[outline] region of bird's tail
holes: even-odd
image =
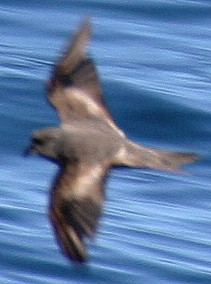
[[[192,153],[176,152],[160,150],[155,149],[142,146],[128,140],[126,144],[122,149],[119,154],[119,159],[123,165],[135,167],[144,167],[175,172],[182,172],[179,167],[185,164],[190,163],[197,159],[198,157],[196,154]]]

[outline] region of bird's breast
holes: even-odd
[[[63,154],[67,158],[74,158],[79,160],[84,159],[103,159],[111,157],[120,149],[122,142],[122,138],[112,130],[108,127],[97,122],[93,123],[76,123],[63,127],[63,133],[61,142],[60,149],[63,150]]]

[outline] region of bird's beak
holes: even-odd
[[[30,146],[26,148],[24,152],[24,156],[27,156],[31,154],[36,154],[37,152],[36,148],[33,142],[29,145]]]

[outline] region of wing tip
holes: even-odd
[[[73,262],[77,264],[83,264],[87,262],[89,257],[88,256],[88,255],[85,249],[84,249],[83,253],[80,249],[76,247],[75,246],[74,251],[74,253],[71,247],[71,252],[66,249],[67,250],[63,250],[64,253],[67,258]]]
[[[89,33],[90,35],[91,31],[91,19],[89,15],[85,15],[82,19],[80,24],[79,27],[79,31],[86,30],[86,33]]]
[[[56,65],[57,69],[62,73],[66,74],[71,66],[77,64],[78,60],[86,56],[86,47],[91,36],[91,21],[89,16],[84,16],[81,21],[76,30],[70,38],[68,42],[67,48],[66,46],[63,53],[63,54],[59,59]]]
[[[89,16],[87,15],[88,16],[84,16],[81,21],[77,30],[76,29],[75,37],[76,41],[75,39],[76,43],[77,41],[80,42],[79,47],[81,44],[82,49],[83,47],[83,50],[88,41],[91,36],[91,21]],[[74,40],[70,40],[73,41],[74,43]]]
[[[80,22],[77,29],[76,29],[74,38],[70,40],[72,45],[74,41],[77,42],[81,41],[80,42],[80,44],[84,47],[85,45],[88,41],[91,36],[91,29],[92,31],[91,25],[91,21],[90,16],[86,15],[85,15]]]
[[[78,256],[72,256],[67,253],[66,255],[68,259],[69,259],[75,263],[76,264],[80,264],[78,265],[83,264],[84,264],[88,262],[88,256],[87,254]]]

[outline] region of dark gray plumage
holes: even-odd
[[[63,251],[74,261],[82,262],[87,259],[84,237],[92,237],[96,231],[98,220],[101,214],[101,209],[104,198],[104,180],[110,168],[117,165],[136,167],[145,167],[176,172],[182,164],[191,162],[197,158],[196,154],[188,153],[180,153],[151,149],[128,140],[123,131],[119,129],[113,120],[104,102],[97,72],[94,63],[87,55],[85,51],[87,42],[90,36],[90,21],[85,20],[62,56],[56,65],[48,85],[48,98],[59,114],[61,121],[61,126],[38,130],[33,133],[32,145],[31,150],[52,159],[60,164],[60,170],[56,178],[52,189],[49,210],[51,220],[57,237]]]

